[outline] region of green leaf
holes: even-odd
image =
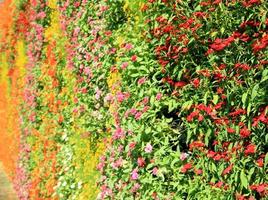
[[[248,177],[249,177],[249,181],[250,180],[252,175],[254,174],[255,168],[254,167],[250,169]]]
[[[178,158],[177,158],[173,159],[173,161],[171,163],[171,168],[175,168],[175,164],[180,161]]]
[[[182,110],[189,110],[193,103],[193,100],[188,101],[184,102],[182,106]]]
[[[217,168],[215,164],[216,163],[211,163],[211,168],[213,172],[217,172]]]
[[[208,146],[210,137],[211,137],[212,130],[210,129],[208,129],[207,133],[205,135],[205,145]]]
[[[262,74],[262,78],[261,83],[267,80],[268,78],[268,69],[265,69]]]
[[[242,186],[245,188],[249,187],[248,186],[248,180],[246,175],[244,171],[243,170],[240,174],[240,178]]]
[[[258,93],[259,85],[260,84],[256,84],[253,88],[252,90],[251,99],[252,100],[254,100]]]
[[[213,101],[212,102],[216,105],[218,103],[219,97],[218,95],[213,95]]]
[[[196,12],[197,11],[201,11],[201,6],[199,4],[195,9],[194,11]]]
[[[209,93],[209,91],[207,91],[204,96],[203,101],[204,99],[204,103],[206,106],[207,102],[207,98]]]
[[[248,93],[244,93],[242,96],[243,109],[244,108],[246,107],[247,94]]]
[[[251,103],[249,103],[247,109],[247,114],[249,117],[249,115],[251,111]]]
[[[267,152],[264,160],[264,168],[267,166],[268,162],[268,154]]]

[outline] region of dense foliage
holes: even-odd
[[[16,3],[12,28],[19,32],[18,44],[25,44],[27,59],[24,88],[24,99],[21,103],[21,147],[16,182],[20,199],[186,199],[236,199],[240,200],[266,199],[268,194],[267,166],[268,162],[268,33],[267,2],[260,0],[197,0],[99,0],[65,1],[21,0]]]

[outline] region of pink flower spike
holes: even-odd
[[[157,175],[158,171],[158,168],[156,167],[154,167],[152,173],[154,174],[152,175]]]
[[[133,47],[133,45],[129,43],[128,42],[125,46],[125,47],[127,50],[131,50]]]
[[[181,153],[180,158],[182,161],[186,159],[188,156],[188,154],[186,153]]]
[[[159,92],[156,96],[156,98],[158,101],[161,100],[162,96],[161,92],[160,94]]]
[[[123,70],[127,68],[128,64],[128,62],[123,62],[125,63],[122,63],[121,67]]]
[[[151,144],[149,143],[148,142],[145,148],[145,152],[147,153],[151,153],[153,148]]]
[[[146,79],[147,78],[143,77],[138,80],[138,84],[140,85],[145,83]]]
[[[137,180],[139,177],[138,173],[138,169],[137,168],[133,170],[131,174],[131,179],[133,180]]]

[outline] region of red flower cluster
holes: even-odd
[[[186,164],[181,168],[181,172],[184,173],[185,173],[191,169],[192,168],[192,164],[188,163]]]
[[[244,152],[246,154],[244,155],[255,154],[256,150],[256,145],[252,144],[249,144],[246,148]]]
[[[230,173],[233,167],[233,164],[232,164],[228,166],[222,173],[223,176]]]
[[[253,52],[255,53],[260,51],[264,49],[268,46],[268,34],[264,34],[261,39],[256,40],[252,45]]]
[[[168,83],[172,86],[181,88],[187,85],[187,83],[183,81],[173,81],[170,77],[166,77],[162,79],[162,82],[165,83],[167,82]]]
[[[195,141],[193,142],[189,145],[189,149],[192,150],[195,148],[201,148],[205,146],[205,144],[203,142],[199,141]]]
[[[263,195],[268,192],[268,183],[264,183],[262,184],[255,184],[250,186],[251,191],[252,190],[255,190],[256,191],[262,195]]]
[[[240,130],[240,135],[242,138],[246,138],[250,136],[251,133],[250,130],[249,130],[245,127]]]
[[[243,6],[245,7],[249,7],[260,4],[262,2],[259,0],[246,0],[242,2]]]
[[[231,36],[225,39],[223,39],[217,38],[210,46],[211,49],[208,50],[207,54],[213,53],[215,51],[220,51],[224,49],[230,45],[234,40],[235,39],[234,36]]]

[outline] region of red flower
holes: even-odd
[[[134,54],[131,58],[132,63],[133,62],[136,62],[137,58],[136,54],[135,56]]]
[[[231,128],[227,128],[227,132],[230,133],[235,133],[235,130]]]
[[[221,108],[222,108],[223,105],[225,105],[225,102],[218,102],[220,103],[216,104],[214,108],[217,110]]]
[[[190,28],[194,21],[194,19],[193,18],[189,18],[187,21],[179,25],[180,28],[184,28],[185,29]]]
[[[252,45],[253,52],[255,53],[259,51],[260,51],[268,46],[268,36],[267,34],[265,35],[259,40],[255,41]]]
[[[174,86],[177,87],[185,87],[183,86],[187,85],[187,83],[183,81],[177,81],[179,82],[175,82]]]
[[[232,164],[228,166],[222,173],[223,176],[230,173],[233,167],[233,164]]]
[[[195,173],[198,175],[201,175],[203,173],[202,169],[195,169]]]
[[[194,12],[194,14],[193,12],[194,16],[202,18],[206,17],[208,14],[205,12]]]
[[[200,84],[200,80],[197,78],[195,78],[192,83],[196,89],[197,88],[198,88]]]
[[[203,121],[204,119],[203,115],[199,114],[198,119],[199,122]]]
[[[261,184],[250,185],[252,186],[248,187],[252,190],[254,190],[258,192],[259,193],[265,193],[267,190],[268,184],[266,183],[263,183]]]
[[[61,115],[60,114],[58,121],[60,123],[62,123],[64,121],[64,117]]]
[[[245,33],[244,33],[238,38],[244,42],[246,42],[250,40],[250,37]]]
[[[263,158],[259,158],[257,161],[257,165],[260,167],[263,167],[264,165],[264,159]]]
[[[214,50],[219,51],[220,51],[224,49],[224,48],[228,46],[233,42],[235,38],[232,36],[228,37],[227,39],[223,39],[217,38],[214,42],[214,43],[209,46]]]
[[[223,186],[224,184],[224,182],[220,181],[216,183],[215,184],[214,186],[219,188]]]
[[[195,148],[200,148],[205,146],[205,144],[203,142],[199,141],[196,141],[192,142],[189,146],[190,150],[194,149]]]
[[[218,89],[217,87],[217,94],[221,94],[225,91],[223,89],[219,87]]]
[[[186,164],[181,168],[181,172],[184,173],[185,173],[192,168],[192,164],[188,163]]]
[[[245,64],[237,63],[236,65],[235,63],[235,68],[237,68],[240,69],[238,68],[245,70],[246,71],[251,69],[249,65]]]
[[[247,1],[243,1],[242,3],[244,7],[250,7],[254,5],[255,4],[259,4],[262,2],[259,0],[251,0]]]
[[[244,152],[246,155],[253,154],[256,152],[256,146],[253,144],[249,144],[246,148]]]
[[[146,163],[145,160],[141,157],[139,157],[137,161],[139,167],[144,167]]]
[[[217,153],[211,150],[209,150],[207,154],[208,159],[209,158],[213,158],[216,154]]]
[[[187,116],[187,121],[190,122],[192,122],[194,118],[198,116],[199,115],[199,111],[195,111],[191,113]]]
[[[246,138],[250,136],[251,132],[245,127],[240,130],[240,135],[242,138]]]
[[[217,161],[221,160],[222,156],[219,154],[216,155],[216,157],[215,155],[213,159],[216,161]]]
[[[229,116],[233,116],[232,117],[244,114],[246,114],[246,110],[242,109],[238,109],[233,112],[229,113]]]

